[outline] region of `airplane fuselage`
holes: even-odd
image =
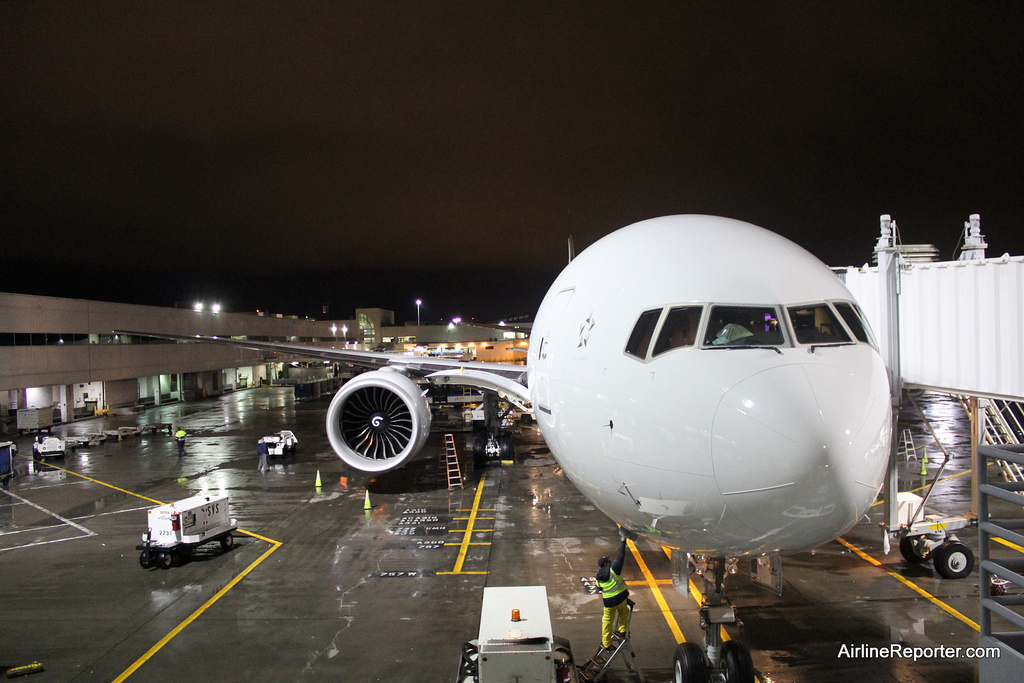
[[[550,448],[567,475],[594,504],[617,523],[660,544],[690,552],[736,555],[802,551],[836,538],[856,522],[877,497],[889,453],[890,415],[889,387],[882,359],[848,290],[830,270],[805,250],[773,233],[742,222],[707,216],[672,216],[645,221],[612,233],[583,252],[559,276],[540,307],[533,329],[528,366],[528,383],[537,421]]]

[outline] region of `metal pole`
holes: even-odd
[[[879,273],[881,278],[880,297],[880,321],[879,340],[890,378],[892,418],[890,457],[884,488],[883,548],[887,554],[889,548],[889,538],[898,528],[898,514],[897,425],[899,410],[902,404],[902,382],[900,365],[899,332],[899,311],[898,298],[900,286],[900,257],[895,238],[895,223],[888,214],[880,216],[880,237],[876,245]]]

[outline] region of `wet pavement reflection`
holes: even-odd
[[[288,389],[263,387],[191,404],[175,404],[99,417],[58,427],[54,432],[79,436],[168,423],[187,432],[185,454],[180,457],[166,428],[83,446],[45,465],[19,457],[19,475],[0,497],[0,581],[4,598],[0,667],[42,661],[50,681],[113,681],[198,609],[202,614],[139,666],[129,679],[151,681],[264,679],[278,681],[454,681],[462,643],[477,636],[483,586],[546,585],[554,632],[570,640],[578,660],[585,660],[599,640],[602,607],[580,580],[594,575],[597,558],[615,550],[617,529],[566,480],[535,427],[518,430],[515,465],[472,470],[471,432],[454,434],[466,484],[449,491],[441,462],[442,434],[432,433],[424,452],[398,472],[372,476],[347,468],[329,449],[323,423],[329,398],[297,403]],[[927,565],[907,565],[897,551],[881,555],[878,506],[843,539],[883,564],[877,568],[838,541],[785,559],[783,597],[765,592],[738,575],[729,588],[744,624],[730,634],[750,646],[761,681],[972,681],[977,667],[969,660],[842,657],[843,645],[976,645],[976,632],[887,573],[897,573],[972,619],[977,617],[977,572],[962,581],[943,580]],[[635,602],[633,645],[649,681],[669,681],[676,642],[667,621],[675,620],[688,640],[700,641],[696,602],[673,591],[669,560],[661,549],[642,542],[624,570]],[[227,494],[240,529],[234,549],[205,546],[182,565],[166,570],[140,568],[136,548],[146,527],[146,508],[203,493]],[[954,454],[945,477],[969,470],[969,433],[962,410],[945,398],[925,395],[919,399],[944,445]],[[272,458],[266,475],[257,471],[256,439],[289,428],[299,439],[296,454]],[[969,504],[969,474],[937,486],[932,506],[944,514],[962,513]],[[901,488],[921,486],[920,461],[901,464]],[[921,447],[931,439],[917,415],[905,410],[905,422]],[[622,666],[604,679],[611,682],[633,680]],[[21,454],[32,452],[28,436],[17,439]],[[940,460],[929,447],[929,474]],[[976,550],[974,531],[962,538]],[[640,570],[641,558],[655,583]]]

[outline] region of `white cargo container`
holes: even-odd
[[[229,515],[229,498],[225,496],[199,495],[148,510],[148,529],[137,549],[142,550],[139,563],[146,569],[156,566],[169,569],[179,557],[187,557],[197,547],[208,542],[219,541],[223,550],[228,550],[233,544],[232,531],[236,530],[237,522]]]
[[[17,414],[17,427],[19,431],[36,431],[45,429],[49,432],[53,424],[53,410],[52,406],[47,406],[40,408],[32,408],[18,409]]]

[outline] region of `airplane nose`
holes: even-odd
[[[734,385],[722,398],[714,419],[712,448],[715,477],[726,503],[728,518],[762,534],[784,533],[780,527],[769,527],[771,520],[787,519],[788,533],[818,533],[831,539],[829,527],[838,535],[857,519],[860,507],[873,498],[871,476],[866,452],[878,438],[878,432],[868,427],[877,421],[879,408],[870,397],[870,380],[858,373],[824,364],[807,363],[778,366],[756,374]],[[834,525],[822,524],[829,516],[835,520]],[[803,519],[808,528],[800,532]]]

